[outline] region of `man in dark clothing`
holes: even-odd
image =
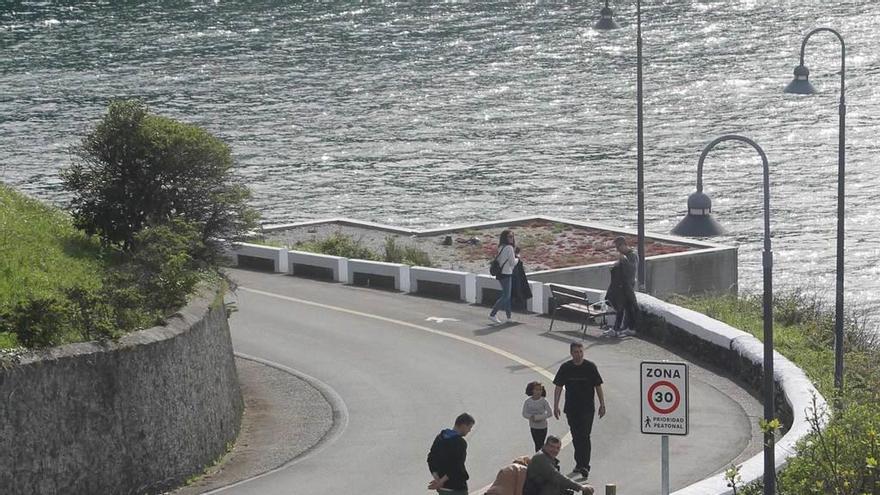
[[[465,467],[467,444],[464,438],[471,430],[475,422],[474,418],[465,412],[457,417],[453,429],[443,429],[435,438],[428,454],[427,459],[428,467],[434,479],[429,483],[428,489],[435,490],[445,495],[468,495],[467,481],[469,477]]]
[[[620,255],[619,259],[611,268],[611,283],[607,292],[607,297],[616,311],[614,328],[608,331],[608,336],[617,337],[634,334],[638,311],[635,293],[635,287],[638,262],[638,256],[627,244],[624,236],[618,236],[613,242]]]
[[[522,495],[561,495],[578,491],[588,494],[593,494],[594,490],[592,486],[575,482],[559,472],[559,462],[557,457],[561,448],[561,441],[557,436],[548,436],[542,449],[531,458],[526,473],[526,479]]]
[[[595,364],[585,359],[583,345],[574,341],[570,346],[571,360],[561,365],[553,381],[555,385],[554,404],[554,415],[558,419],[560,415],[559,403],[563,388],[565,389],[565,403],[564,410],[571,433],[576,466],[573,471],[588,477],[590,472],[591,444],[590,436],[596,410],[594,397],[598,397],[599,402],[598,415],[601,419],[605,414],[605,401],[602,386],[603,381]]]

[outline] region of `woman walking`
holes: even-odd
[[[513,271],[518,262],[515,251],[515,241],[513,232],[509,230],[501,231],[496,259],[501,268],[501,272],[497,277],[502,289],[502,294],[495,303],[489,315],[489,320],[494,323],[501,323],[496,314],[501,309],[505,309],[507,320],[511,321],[511,311],[512,277]]]

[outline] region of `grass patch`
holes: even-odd
[[[18,341],[15,335],[9,332],[0,332],[0,349],[9,349],[19,347]]]
[[[194,226],[178,218],[142,229],[133,236],[136,248],[129,251],[103,245],[74,227],[73,219],[64,212],[29,198],[0,183],[0,348],[46,348],[74,342],[115,339],[126,333],[161,323],[165,315],[184,305],[200,280],[208,280],[213,269],[192,256],[204,247]]]
[[[0,184],[0,309],[27,297],[60,295],[64,289],[78,286],[96,288],[100,286],[105,265],[100,245],[75,228],[69,215],[14,191],[4,184]]]

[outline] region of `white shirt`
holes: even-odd
[[[501,248],[497,257],[497,260],[502,270],[502,274],[507,275],[511,275],[515,266],[516,266],[519,261],[515,254],[515,248],[511,245],[503,245]]]
[[[552,411],[546,398],[541,398],[535,401],[531,396],[524,401],[522,413],[523,417],[529,420],[530,427],[536,429],[545,429],[548,427],[547,418],[552,417]],[[535,422],[530,418],[533,416],[535,417]]]

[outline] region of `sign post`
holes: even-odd
[[[646,434],[661,434],[661,495],[669,495],[669,435],[687,436],[688,430],[688,368],[686,363],[643,361],[640,367],[641,399],[641,433]]]

